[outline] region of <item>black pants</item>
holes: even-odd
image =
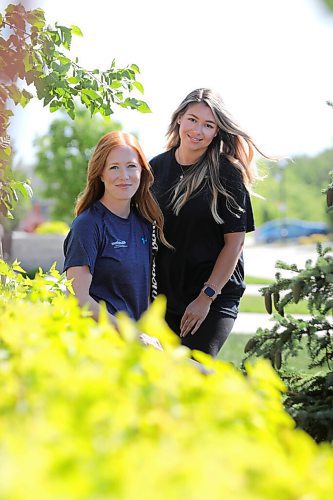
[[[235,319],[220,312],[210,310],[207,316],[195,334],[188,333],[186,337],[181,337],[181,343],[193,350],[199,350],[211,355],[213,357],[217,356],[224,343],[227,339],[234,325]],[[180,335],[180,328],[181,316],[167,312],[165,318],[168,325],[179,337]]]

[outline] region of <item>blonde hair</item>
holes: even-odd
[[[157,227],[159,239],[167,246],[171,247],[165,239],[163,231],[164,220],[163,215],[157,203],[151,193],[150,188],[153,183],[154,179],[147,160],[136,137],[130,134],[119,131],[113,131],[104,135],[97,144],[88,165],[86,186],[82,193],[78,196],[75,207],[75,215],[78,215],[102,197],[104,193],[104,184],[101,180],[101,176],[105,166],[108,156],[113,148],[120,146],[130,146],[138,155],[139,161],[142,168],[139,187],[132,199],[132,202],[136,207],[141,216]]]
[[[220,159],[221,153],[240,171],[245,187],[249,190],[256,177],[254,166],[254,151],[267,158],[259,149],[248,134],[242,130],[228,113],[220,96],[211,89],[200,88],[189,93],[174,112],[167,133],[167,150],[180,147],[179,125],[178,121],[184,114],[190,105],[197,103],[203,103],[209,107],[216,121],[218,128],[217,134],[213,139],[204,155],[188,170],[186,174],[176,187],[171,200],[171,205],[176,216],[193,193],[208,185],[211,195],[211,211],[216,223],[224,223],[217,211],[217,202],[219,193],[226,197],[228,209],[237,216],[243,210],[221,183],[220,176]]]

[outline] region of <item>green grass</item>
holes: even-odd
[[[218,356],[219,359],[233,363],[239,369],[244,356],[244,348],[249,339],[255,334],[241,334],[231,333]],[[264,297],[259,293],[254,295],[245,293],[240,302],[240,312],[253,313],[259,313],[268,314],[265,308]],[[304,371],[312,373],[318,372],[318,369],[309,370],[307,367],[310,361],[306,348],[300,350],[297,356],[288,358],[288,366],[299,371]],[[285,313],[294,314],[309,314],[306,301],[301,301],[297,304],[290,304],[285,309]],[[245,279],[246,284],[253,284],[264,287],[273,283],[273,279],[258,278],[251,276],[246,276]],[[251,358],[253,361],[257,358]],[[273,306],[273,313],[275,311]]]
[[[263,313],[267,314],[264,303],[264,297],[259,293],[253,295],[246,292],[245,293],[240,303],[240,312],[253,313]],[[285,309],[285,313],[294,314],[309,314],[306,301],[301,301],[297,304],[292,304],[288,305]],[[245,283],[248,285],[252,284],[257,285],[259,288],[274,283],[274,280],[272,279],[261,278],[252,276],[245,276]],[[274,312],[274,306],[273,309]]]
[[[259,294],[253,295],[247,294],[245,293],[240,302],[240,312],[253,313],[263,313],[267,314],[264,303],[264,297]],[[301,301],[297,304],[292,304],[288,305],[285,309],[285,313],[294,314],[309,314],[307,307],[307,301]],[[274,312],[274,306],[273,309]]]
[[[231,333],[229,337],[219,353],[218,358],[219,359],[224,361],[231,362],[238,368],[240,368],[241,362],[244,356],[244,348],[247,342],[254,335],[248,334],[235,334]],[[288,360],[288,366],[298,370],[303,371],[314,373],[319,371],[318,369],[310,370],[307,368],[310,359],[305,348],[298,353],[297,357],[290,357]],[[250,358],[254,360],[257,358]]]
[[[267,285],[269,285],[273,283],[275,281],[272,279],[266,278],[249,276],[245,276],[245,283],[248,284]]]
[[[247,341],[254,335],[244,334],[235,334],[231,333],[222,348],[217,358],[226,361],[231,362],[238,368],[239,368],[244,355],[244,348]]]

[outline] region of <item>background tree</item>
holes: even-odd
[[[264,198],[263,199],[252,197],[256,223],[258,227],[265,222],[269,220],[281,217],[281,204],[285,204],[285,209],[284,216],[291,218],[298,218],[303,220],[326,221],[333,226],[333,218],[331,213],[327,213],[324,203],[318,203],[318,193],[327,186],[327,180],[333,164],[333,150],[329,149],[313,157],[304,155],[295,157],[287,162],[282,169],[279,163],[261,163],[261,174],[266,176],[263,181],[259,181],[255,187],[255,191]]]
[[[121,124],[112,121],[107,124],[104,120],[97,117],[92,118],[87,110],[81,108],[76,113],[76,119],[72,120],[64,114],[52,122],[47,133],[36,140],[37,152],[37,161],[34,169],[36,174],[43,182],[42,186],[38,193],[51,201],[51,218],[70,222],[73,218],[74,201],[85,186],[87,167],[92,151],[101,136],[112,130],[121,130]]]
[[[26,10],[22,4],[15,5],[9,4],[0,15],[0,204],[9,217],[17,198],[17,191],[25,193],[30,187],[26,184],[13,181],[8,170],[11,154],[10,139],[7,132],[10,118],[14,113],[9,108],[11,103],[23,106],[27,105],[31,98],[36,97],[49,107],[51,112],[63,108],[71,118],[75,118],[75,103],[78,99],[92,114],[99,113],[105,117],[111,116],[115,105],[138,110],[142,112],[150,112],[149,106],[143,101],[131,96],[134,89],[143,94],[143,85],[135,79],[140,70],[134,63],[124,68],[117,68],[114,58],[106,72],[98,69],[88,70],[81,67],[76,57],[74,61],[68,56],[73,35],[83,36],[80,29],[73,25],[69,27],[59,25],[47,26],[43,9]]]

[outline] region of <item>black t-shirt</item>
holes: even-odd
[[[197,297],[212,271],[218,256],[224,245],[224,235],[233,232],[249,232],[254,230],[253,214],[249,194],[245,187],[239,170],[222,155],[220,163],[220,178],[223,185],[232,196],[238,205],[245,211],[228,210],[225,196],[218,194],[218,212],[224,223],[219,225],[213,218],[210,207],[211,201],[211,195],[207,187],[192,195],[177,216],[173,213],[170,203],[174,187],[187,167],[178,164],[175,158],[175,148],[153,158],[150,162],[155,178],[153,189],[154,194],[163,212],[165,220],[164,232],[167,240],[174,246],[176,250],[171,250],[160,244],[156,257],[156,274],[158,293],[167,296],[167,307],[170,312],[182,315],[188,304]],[[245,290],[243,256],[241,255],[233,274],[211,306],[212,310],[222,311],[235,317],[238,310],[228,304],[239,301]]]

